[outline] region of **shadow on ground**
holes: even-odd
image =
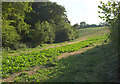
[[[117,53],[115,51],[111,46],[111,44],[105,44],[107,45],[96,46],[95,48],[88,50],[87,51],[82,53],[75,56],[70,56],[66,58],[64,58],[58,61],[58,68],[54,68],[56,69],[56,73],[54,69],[54,72],[51,74],[55,74],[53,78],[49,78],[48,80],[44,80],[44,82],[113,82],[117,81],[117,67],[118,65],[117,60],[118,56],[117,58]]]
[[[116,50],[111,47],[111,44],[103,44],[105,45],[97,46],[94,48],[90,49],[86,51],[76,55],[68,56],[67,58],[63,58],[59,60],[56,60],[56,64],[53,66],[54,65],[45,66],[49,68],[41,68],[41,69],[36,71],[36,74],[30,76],[29,74],[16,77],[16,82],[50,82],[116,82],[117,80],[118,63],[118,59],[117,55]]]

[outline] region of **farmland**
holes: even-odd
[[[27,53],[41,50],[42,49],[51,48],[52,47],[56,47],[62,45],[60,46],[64,45],[74,42],[74,43],[84,40],[88,39],[90,37],[95,37],[96,35],[99,36],[106,34],[109,34],[109,28],[107,27],[94,27],[96,28],[92,27],[94,28],[90,28],[80,29],[78,30],[79,34],[79,38],[75,39],[76,40],[67,41],[59,43],[45,44],[44,44],[41,46],[39,46],[35,48],[27,48],[16,50],[11,50],[5,51],[3,52],[3,56],[6,55],[18,55],[22,53]]]
[[[3,60],[2,64],[3,64],[2,70],[3,72],[3,77],[7,75],[8,73],[12,73],[16,71],[19,71],[27,67],[29,67],[37,65],[44,65],[48,62],[51,61],[49,62],[53,61],[53,62],[55,61],[55,57],[59,56],[61,53],[70,52],[76,51],[82,48],[87,47],[93,44],[94,43],[99,42],[97,41],[102,41],[106,39],[105,37],[97,37],[95,38],[96,37],[83,41],[73,44],[68,45],[55,48],[51,48],[42,50],[39,52],[34,52],[27,54],[22,54],[19,56],[12,56],[14,57],[9,56],[5,57],[1,60]],[[48,65],[50,65],[49,63]]]
[[[58,1],[54,2],[50,0],[47,2],[36,2],[33,0],[33,2],[20,2],[17,0],[17,2],[1,2],[2,8],[2,19],[1,17],[2,25],[2,32],[0,35],[0,40],[2,40],[1,46],[2,52],[0,52],[1,56],[0,55],[1,60],[0,61],[2,66],[0,68],[0,81],[4,84],[7,82],[21,83],[28,82],[87,82],[120,82],[118,79],[118,58],[120,46],[118,44],[120,40],[118,39],[119,35],[118,35],[120,23],[120,14],[116,11],[120,10],[120,5],[119,1],[109,0],[105,3],[104,1],[100,1],[100,3],[94,1],[90,1],[91,4],[83,2],[77,3],[76,2],[69,5],[65,3],[61,4]],[[70,6],[69,10],[66,6]],[[99,20],[100,18],[104,21]],[[98,8],[96,12],[96,7]],[[76,11],[75,9],[80,9]],[[98,12],[100,14],[95,14]]]
[[[92,35],[91,32],[90,32],[85,35],[82,36],[82,39],[84,36],[87,39],[79,42],[75,42],[78,41],[80,38],[81,40],[81,37],[78,38],[78,39],[71,41],[76,43],[69,44],[70,40],[69,42],[63,42],[67,44],[65,45],[56,47],[45,49],[43,48],[42,50],[38,51],[37,50],[32,52],[27,51],[27,53],[20,53],[20,55],[12,56],[9,55],[3,56],[2,63],[2,74],[3,80],[10,77],[14,77],[14,80],[10,80],[13,81],[25,82],[30,81],[38,82],[53,81],[69,81],[73,82],[78,81],[107,81],[103,79],[100,79],[100,80],[93,77],[93,79],[89,78],[84,78],[85,77],[88,75],[92,76],[93,73],[97,75],[97,77],[99,73],[97,72],[96,71],[97,68],[101,68],[100,67],[96,67],[94,68],[95,70],[93,70],[91,65],[97,64],[98,65],[103,67],[103,65],[99,65],[101,59],[102,62],[105,63],[106,57],[107,56],[111,54],[114,54],[114,52],[108,53],[108,51],[102,49],[108,49],[110,46],[108,36],[105,35],[105,33],[108,34],[108,29],[104,28],[93,28],[91,31],[96,31],[101,29],[104,33],[100,34],[96,32],[97,36]],[[85,52],[80,53],[74,56],[70,56],[66,58],[63,57],[62,59],[56,59],[64,53],[70,53],[78,51],[79,53],[82,49],[92,47],[94,48],[88,50],[86,49]],[[84,31],[90,31],[91,30],[90,29],[85,28]],[[36,74],[29,74],[31,70],[32,71]],[[87,73],[83,77],[82,79],[80,75],[84,75],[82,74]],[[38,69],[34,71],[34,67],[38,67]],[[83,32],[83,29],[80,29],[79,32]],[[71,77],[72,78],[68,80],[67,80],[69,76]],[[15,75],[13,74],[15,73],[19,73],[19,74]],[[102,77],[104,73],[100,73]],[[63,78],[60,76],[64,75],[65,77]],[[109,67],[111,65],[104,65]],[[77,72],[79,75],[75,76]],[[60,45],[60,43],[56,44],[55,45]],[[87,67],[88,65],[88,69],[83,67]],[[88,70],[84,72],[85,71],[83,69]],[[69,75],[72,74],[72,73],[75,75]],[[54,44],[52,44],[53,47]],[[92,51],[96,50],[95,51],[95,52]],[[117,59],[113,60],[116,61],[116,60]],[[106,75],[105,78],[107,78]],[[105,48],[104,46],[105,44]],[[108,67],[107,69],[109,69]],[[18,72],[22,72],[20,73]],[[8,81],[7,79],[6,81]],[[105,30],[107,31],[104,31]],[[102,53],[99,53],[100,52]],[[79,70],[81,71],[78,71]]]
[[[81,38],[85,38],[92,37],[97,35],[101,35],[109,33],[109,27],[105,26],[107,27],[99,27],[87,28],[79,29],[79,37]]]
[[[36,71],[37,72],[33,75],[29,75],[28,73],[22,73],[16,77],[15,81],[26,81],[34,82],[32,81],[39,82],[87,82],[102,82],[111,82],[116,81],[117,78],[116,77],[117,74],[113,71],[116,71],[117,67],[116,69],[117,65],[114,63],[114,64],[112,63],[118,61],[116,60],[117,56],[116,54],[114,59],[114,54],[111,49],[111,52],[113,53],[108,53],[108,51],[107,50],[103,51],[101,50],[108,48],[110,48],[110,45],[103,45],[105,46],[100,46],[75,56],[69,56],[68,58],[62,59],[58,61],[56,66],[46,67],[44,67]],[[98,52],[101,51],[103,52]],[[112,62],[111,61],[112,59]]]

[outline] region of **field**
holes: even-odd
[[[115,53],[115,50],[113,50],[107,35],[104,34],[109,34],[109,28],[105,27],[99,27],[97,28],[89,28],[79,29],[79,38],[75,40],[60,43],[48,44],[44,44],[41,48],[40,46],[36,48],[26,49],[14,51],[4,51],[2,61],[2,77],[3,77],[2,81],[6,81],[27,82],[75,82],[108,82],[106,81],[112,82],[117,80],[116,76],[117,66],[117,53]]]
[[[102,35],[108,33],[109,32],[108,28],[109,29],[108,27],[94,27],[92,28],[87,28],[79,29],[79,37],[82,38],[88,37],[86,38],[91,37],[92,37],[96,35]]]
[[[77,42],[88,39],[90,37],[95,37],[96,35],[99,36],[106,34],[110,33],[109,32],[109,28],[105,27],[92,27],[94,28],[89,28],[79,29],[78,33],[79,31],[79,38],[74,40],[62,42],[60,43],[46,44],[41,45],[43,46],[39,46],[35,48],[28,48],[17,50],[13,50],[3,51],[2,55],[3,53],[3,57],[5,55],[18,55],[22,53],[27,53],[35,51],[40,51],[42,49],[50,48],[59,46],[62,45],[60,46],[64,45],[74,42],[74,43]]]

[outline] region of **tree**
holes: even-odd
[[[27,28],[28,25],[24,22],[25,17],[25,13],[28,12],[30,12],[31,8],[32,10],[31,5],[30,7],[28,2],[3,2],[2,5],[3,10],[2,8],[3,11],[2,12],[3,17],[2,15],[3,19],[14,20],[14,23],[11,23],[12,26],[16,27],[16,29],[17,29],[19,33],[21,33],[25,32],[26,34],[27,30],[28,26]]]
[[[112,56],[116,56],[117,53],[118,57],[120,54],[120,50],[119,52],[120,48],[119,44],[120,42],[119,36],[120,30],[120,1],[117,1],[109,0],[107,4],[106,4],[102,2],[101,1],[101,6],[97,6],[103,11],[97,11],[100,13],[105,14],[103,16],[99,16],[100,18],[104,20],[109,24],[110,30],[110,35],[109,35],[111,42],[113,50],[114,48],[115,54],[115,55]],[[119,82],[119,80],[117,76],[115,78],[114,76],[115,82]],[[116,74],[120,75],[118,72],[118,70],[117,72],[116,70],[111,73]],[[118,65],[117,69],[120,70],[120,65]],[[112,59],[111,62],[112,64]],[[115,62],[114,60],[113,63]]]
[[[92,24],[89,26],[93,27],[97,27],[97,25],[96,24]]]
[[[31,8],[31,7],[28,2],[2,2],[2,24],[3,22],[2,28],[2,32],[4,32],[4,35],[2,37],[4,41],[4,42],[8,42],[6,43],[2,43],[4,44],[3,47],[8,46],[6,47],[14,46],[13,42],[12,45],[10,42],[13,40],[17,40],[15,41],[18,42],[16,37],[19,36],[20,38],[19,37],[19,42],[25,41],[23,40],[26,39],[26,35],[28,34],[30,25],[29,25],[24,21],[25,17],[25,13],[28,12],[30,12]],[[11,35],[11,31],[13,33],[14,37],[13,36],[6,35],[9,33]],[[10,43],[10,44],[9,46],[8,43]],[[6,39],[10,38],[9,39],[9,40]]]
[[[14,45],[15,43],[17,44],[19,43],[24,45],[24,44],[30,47],[31,43],[35,45],[38,45],[44,43],[51,43],[55,41],[55,39],[59,40],[60,41],[71,40],[76,38],[77,36],[76,29],[72,28],[72,27],[70,24],[70,22],[67,17],[65,8],[63,6],[56,4],[58,3],[48,2],[3,2],[2,5],[3,8],[2,13],[3,17],[2,20],[4,24],[1,26],[4,26],[3,32],[4,32],[3,38],[4,42],[5,42],[3,47],[9,46],[12,47],[9,45],[16,46]],[[17,36],[16,37],[12,36],[12,34],[10,38],[7,34],[9,33],[10,35],[11,31],[8,29],[11,29],[13,34]],[[64,31],[65,38],[63,39],[61,36],[62,31]],[[14,43],[7,44],[10,42],[14,41]],[[9,38],[9,40],[7,43],[7,39]],[[57,38],[61,37],[60,38],[60,39]],[[7,22],[9,23],[6,23]]]
[[[63,27],[63,28],[60,29],[56,31],[56,41],[55,39],[56,42],[67,41],[75,39],[75,34],[76,34],[74,30],[72,29],[71,25],[66,23]]]
[[[82,21],[84,22],[80,22],[80,28],[84,28],[86,26],[86,22]]]
[[[35,24],[35,29],[31,29],[30,34],[29,32],[29,37],[32,39],[33,43],[36,43],[36,45],[41,44],[46,42],[47,43],[52,43],[53,42],[55,37],[54,32],[54,31],[50,25],[47,21],[40,23],[40,21],[36,23]]]
[[[73,25],[73,27],[79,29],[80,25],[79,27],[78,23],[77,23]]]
[[[54,2],[55,3],[51,2],[33,2],[32,5],[33,10],[29,13],[28,14],[26,19],[27,23],[31,24],[31,21],[33,25],[31,26],[34,26],[34,23],[38,22],[40,19],[41,22],[46,21],[50,23],[51,19],[52,20],[56,23],[54,24],[57,24],[60,18],[61,21],[61,18],[66,18],[63,20],[68,21],[66,17],[67,17],[65,13],[66,12],[64,7],[60,5],[58,5],[58,4]]]
[[[116,44],[120,43],[120,40],[118,40],[118,32],[120,32],[120,10],[119,12],[120,8],[120,2],[119,1],[115,1],[109,0],[107,4],[106,4],[101,1],[101,6],[98,6],[98,8],[99,8],[103,11],[97,11],[100,13],[104,14],[104,16],[99,16],[100,18],[106,21],[109,25],[111,29],[110,28],[111,32],[110,35],[111,41],[114,46],[114,48],[117,48],[119,46]]]
[[[9,26],[10,22],[13,22],[11,21],[6,20],[2,22],[2,26],[3,24],[2,29],[2,46],[7,47],[5,48],[11,47],[9,48],[15,49],[16,44],[20,39],[20,37],[17,33],[15,27],[14,27],[10,25]]]
[[[108,23],[106,22],[100,22],[98,26],[108,26]]]
[[[32,2],[32,6],[33,10],[29,13],[27,13],[25,21],[29,24],[31,24],[31,29],[36,30],[35,23],[37,23],[39,20],[41,23],[46,21],[50,24],[48,25],[51,25],[52,29],[54,29],[54,32],[62,31],[61,30],[66,24],[70,24],[70,21],[68,19],[66,14],[65,13],[66,11],[64,7],[60,5],[56,4],[58,3],[49,2],[45,3],[47,2],[39,2],[41,3],[37,2],[34,2],[33,4]]]

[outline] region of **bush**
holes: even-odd
[[[46,21],[41,23],[39,22],[35,23],[35,29],[32,29],[29,34],[29,36],[32,40],[32,41],[38,45],[44,43],[52,43],[54,41],[55,35],[53,30],[49,23]]]
[[[6,48],[7,50],[8,47],[12,49],[15,49],[15,45],[19,42],[20,38],[20,37],[17,32],[15,28],[16,27],[14,27],[9,24],[13,21],[6,20],[3,20],[2,23],[2,47]]]
[[[27,48],[26,44],[20,43],[21,44],[16,44],[15,47],[15,49],[23,49]]]
[[[59,29],[59,30],[56,31],[56,39],[55,40],[56,42],[67,41],[75,39],[75,37],[76,37],[78,36],[74,34],[76,34],[75,30],[73,30],[71,26],[69,24],[65,24],[65,26],[64,27]]]

